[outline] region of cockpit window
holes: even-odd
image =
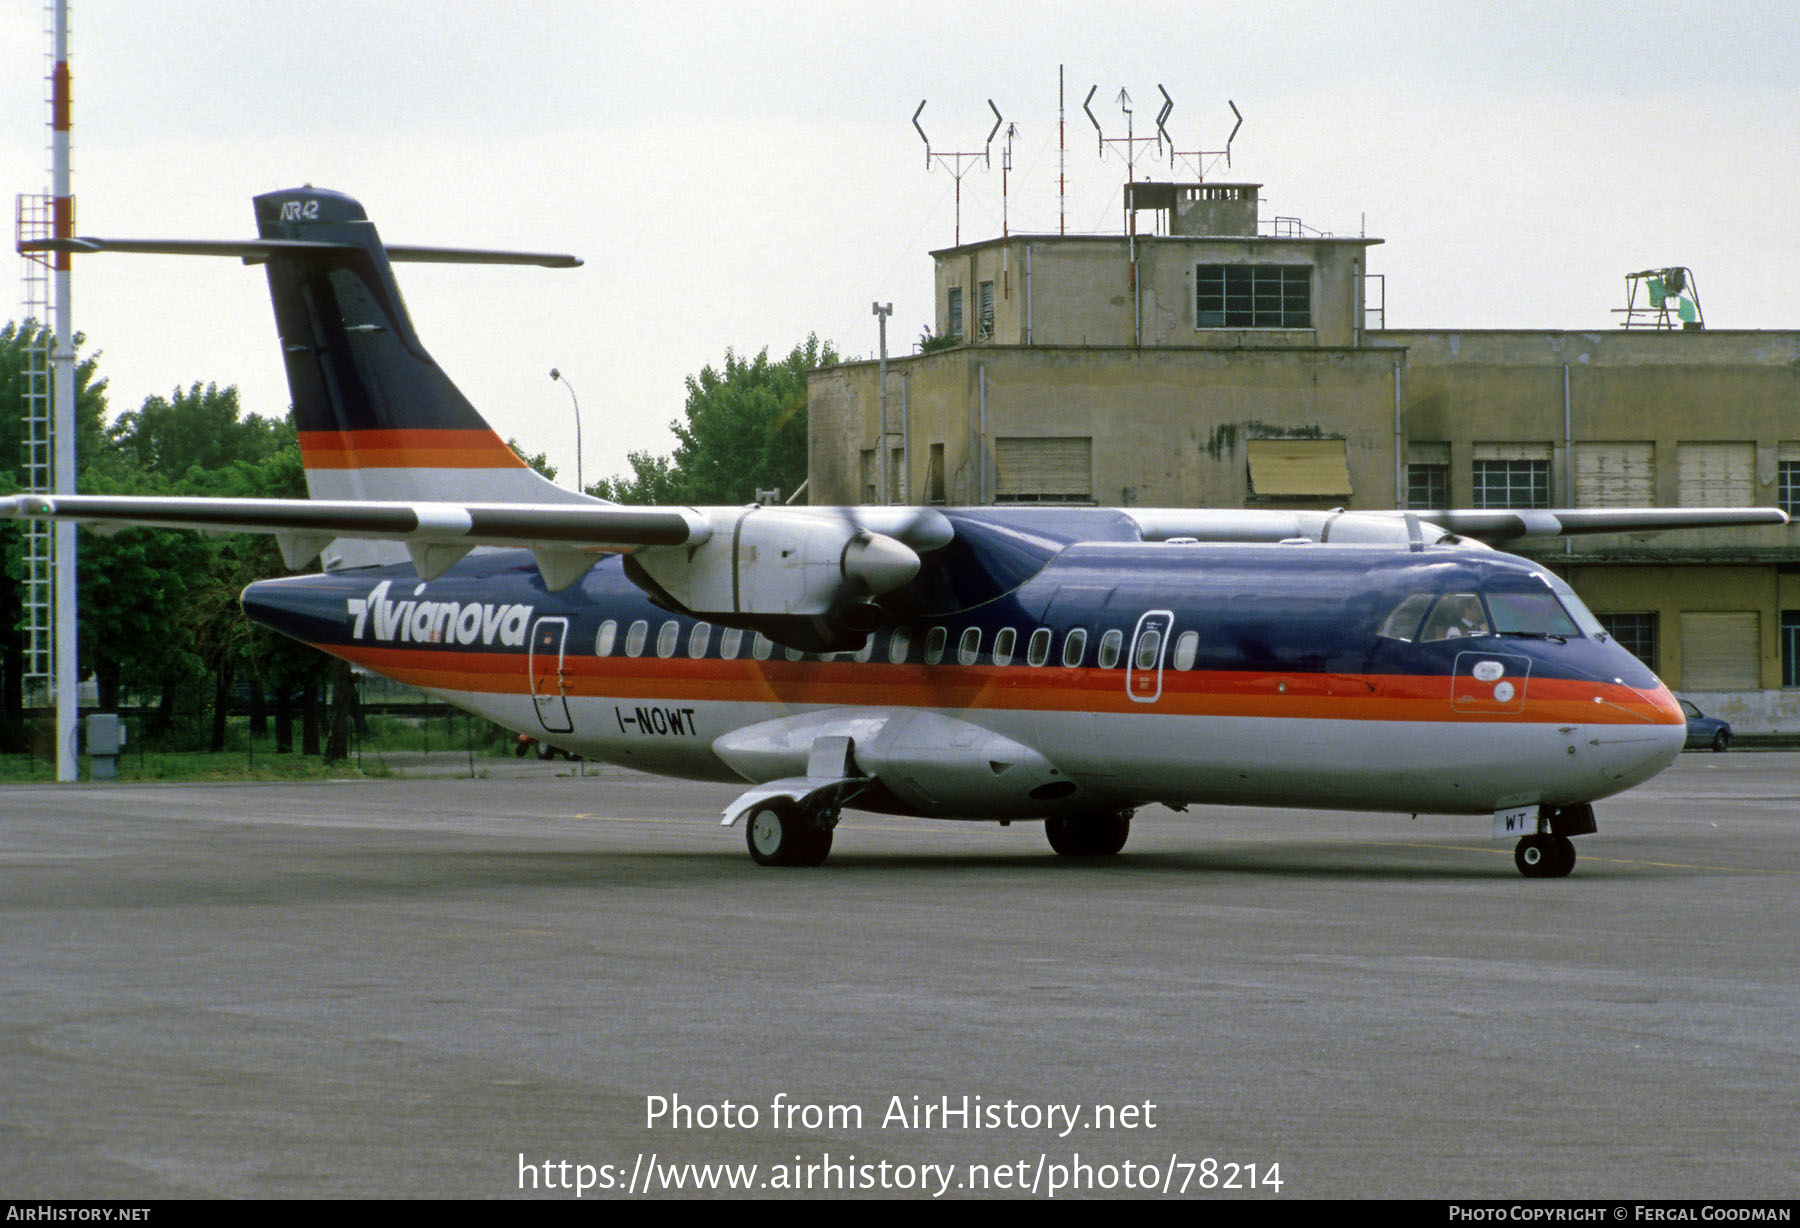
[[[1404,598],[1395,608],[1381,626],[1379,634],[1384,637],[1408,641],[1415,639],[1421,622],[1435,597],[1429,593],[1413,593]]]
[[[1534,591],[1490,591],[1486,594],[1495,632],[1501,635],[1572,637],[1579,634],[1578,628],[1550,591],[1541,589]]]
[[[1582,633],[1592,638],[1604,640],[1607,636],[1605,629],[1568,584],[1559,577],[1540,574],[1539,578],[1555,593],[1563,608],[1579,627]]]
[[[1419,637],[1421,642],[1432,642],[1455,638],[1487,636],[1492,632],[1479,596],[1474,593],[1450,593],[1441,597],[1429,616]]]

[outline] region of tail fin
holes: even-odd
[[[590,498],[555,486],[529,467],[507,446],[424,350],[412,326],[393,276],[390,258],[523,260],[509,253],[452,253],[384,247],[360,203],[340,193],[308,187],[256,197],[256,217],[286,368],[309,493],[316,499],[592,503]]]

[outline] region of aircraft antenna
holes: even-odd
[[[933,151],[929,138],[918,120],[928,101],[922,99],[912,118],[912,123],[926,147],[926,170],[930,170],[934,164],[942,166],[951,173],[955,183],[955,245],[960,247],[960,186],[962,178],[979,158],[984,167],[991,167],[991,143],[1001,127],[1003,120],[997,107],[990,98],[988,104],[994,116],[994,122],[981,151]]]
[[[16,197],[16,239],[25,258],[25,315],[37,331],[24,353],[23,386],[22,475],[27,492],[75,493],[75,357],[71,308],[71,257],[68,251],[25,253],[27,240],[74,237],[74,201],[70,184],[70,107],[68,0],[46,0],[44,13],[50,65],[48,80],[51,191]],[[77,780],[77,589],[76,538],[74,522],[36,522],[24,527],[24,679],[28,703],[55,699],[58,780]]]

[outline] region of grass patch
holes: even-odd
[[[129,752],[119,758],[115,782],[228,782],[384,778],[395,774],[377,758],[365,754],[360,770],[354,758],[333,763],[301,755],[260,755],[248,762],[243,752],[169,752],[147,753],[141,758]],[[55,764],[41,757],[13,756],[0,757],[0,783],[47,783],[56,781]],[[89,780],[90,763],[84,756],[79,765],[82,780]]]

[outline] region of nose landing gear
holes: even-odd
[[[1542,833],[1525,836],[1520,839],[1515,850],[1515,862],[1521,874],[1531,878],[1547,878],[1564,877],[1570,874],[1577,860],[1577,855],[1572,840],[1565,836]]]

